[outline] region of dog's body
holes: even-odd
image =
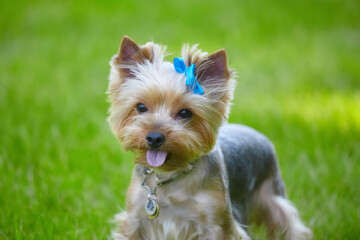
[[[263,224],[267,227],[270,238],[299,239],[307,239],[311,237],[311,231],[304,226],[298,216],[297,211],[285,197],[284,185],[281,178],[272,144],[265,136],[246,126],[231,124],[222,124],[227,115],[233,87],[231,74],[227,68],[225,52],[217,52],[205,58],[195,49],[183,51],[183,57],[189,67],[193,63],[199,67],[195,71],[197,80],[204,89],[205,94],[199,97],[193,90],[177,84],[186,79],[174,71],[171,65],[162,61],[156,45],[151,44],[139,48],[131,39],[124,37],[119,54],[114,57],[112,63],[112,73],[110,79],[110,92],[113,104],[110,110],[111,115],[109,119],[115,133],[126,148],[138,153],[130,185],[127,193],[126,210],[116,216],[119,226],[113,237],[119,239],[251,239],[243,228],[250,223]],[[149,192],[142,187],[143,180],[150,190],[157,186],[155,199],[160,209],[159,215],[153,219],[147,217],[144,208]],[[156,146],[150,139],[151,134],[157,134],[157,140],[164,140]],[[166,179],[161,186],[157,184],[160,179]],[[148,168],[152,168],[153,172],[146,172]],[[162,153],[167,157],[161,160]],[[131,85],[137,83],[137,88]],[[133,102],[127,106],[127,101]]]

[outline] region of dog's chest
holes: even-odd
[[[141,229],[145,238],[152,239],[190,239],[197,236],[204,236],[217,231],[218,226],[215,225],[210,219],[214,220],[215,212],[218,211],[217,201],[206,191],[200,191],[194,194],[190,194],[183,190],[179,189],[165,195],[163,191],[158,191],[157,200],[159,207],[159,214],[157,218],[153,219],[143,218]],[[147,195],[142,195],[142,204],[144,207],[138,208],[139,214],[145,216],[145,206]]]

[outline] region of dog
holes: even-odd
[[[302,222],[295,207],[286,199],[284,184],[281,177],[273,145],[264,135],[247,126],[226,123],[235,86],[234,71],[229,69],[225,49],[220,50],[208,55],[194,46],[185,45],[182,49],[182,58],[175,58],[173,63],[165,61],[166,47],[150,42],[140,47],[130,38],[125,36],[122,40],[119,51],[110,62],[111,68],[108,95],[111,103],[108,120],[112,130],[124,149],[135,153],[135,163],[130,184],[126,196],[126,210],[116,215],[117,228],[112,234],[113,239],[155,239],[159,240],[168,239],[186,240],[193,239],[251,239],[247,231],[248,224],[265,225],[269,239],[303,240],[312,238],[312,233]]]

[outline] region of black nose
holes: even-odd
[[[148,144],[151,148],[157,148],[161,146],[164,143],[165,139],[164,135],[161,134],[156,132],[151,132],[146,136],[146,140]]]

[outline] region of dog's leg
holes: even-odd
[[[112,232],[112,239],[117,240],[135,240],[142,239],[137,230],[138,226],[138,224],[134,223],[129,223],[129,217],[127,211],[122,211],[124,212],[121,212],[115,216],[115,220],[117,225],[117,229],[114,229],[116,230]]]
[[[268,231],[269,239],[300,240],[312,239],[312,232],[302,222],[299,217],[297,210],[290,201],[286,199],[284,185],[279,174],[276,177],[265,180],[261,185],[254,193],[250,202],[250,221],[258,225],[265,225]]]

